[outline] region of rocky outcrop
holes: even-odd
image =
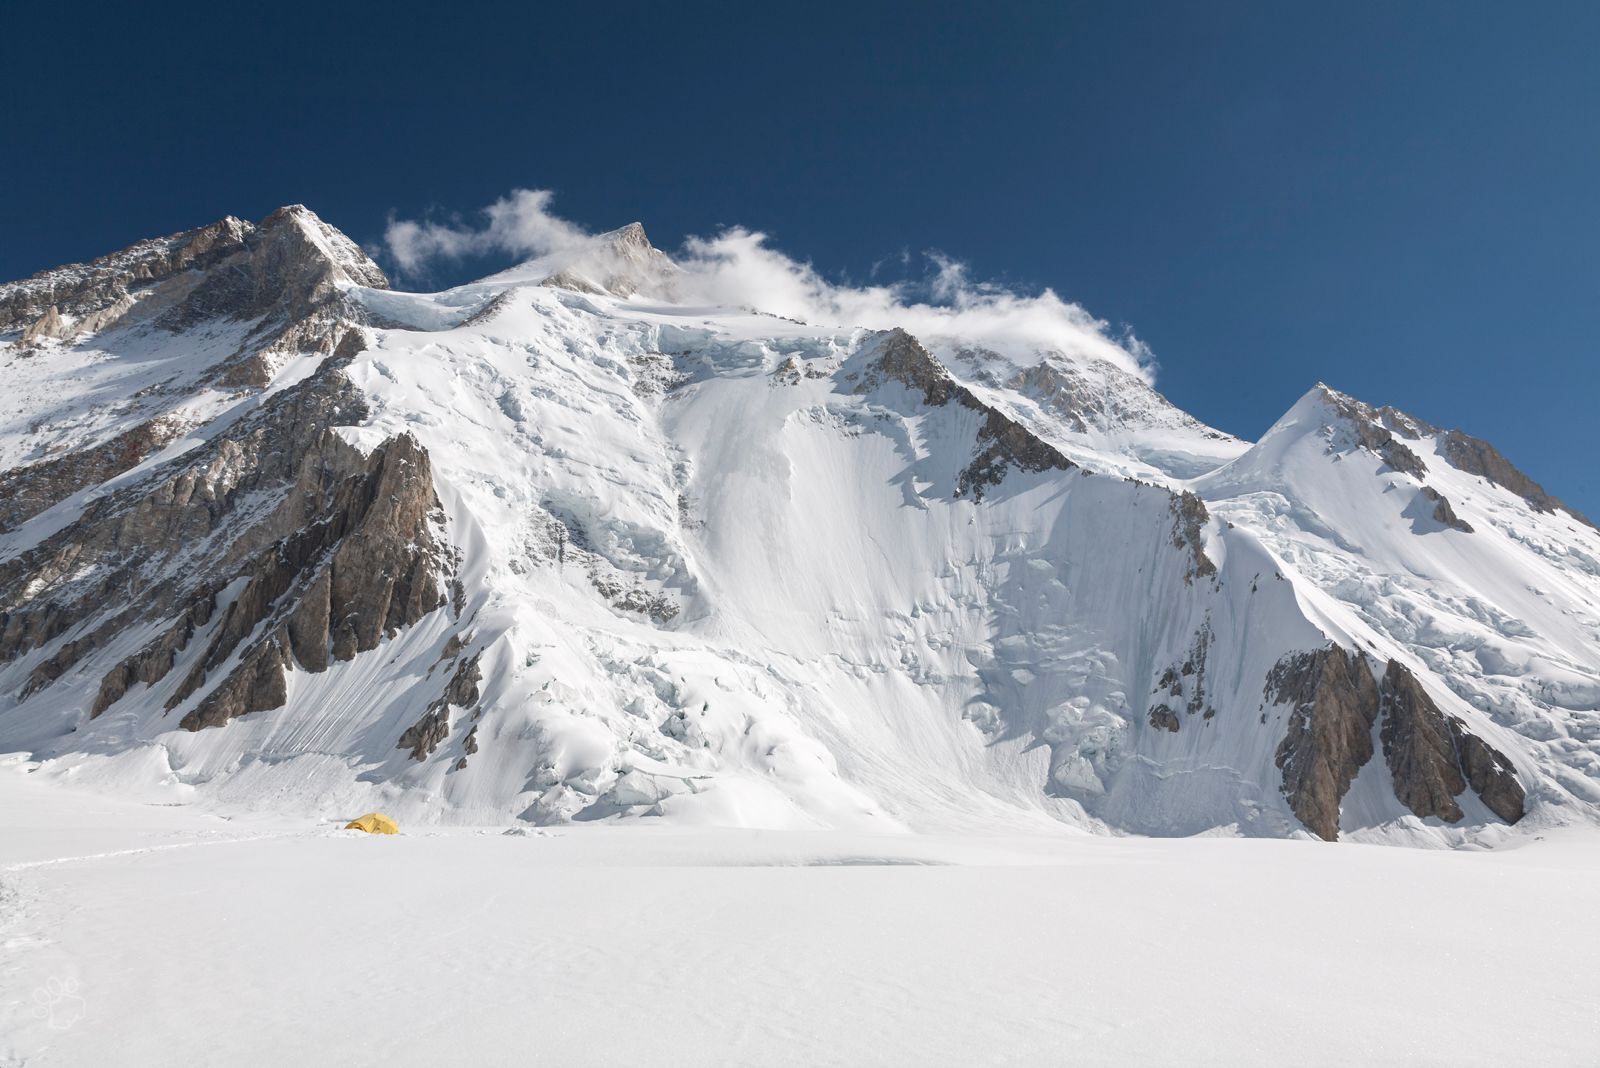
[[[211,319],[247,320],[271,314],[298,321],[333,295],[341,281],[376,288],[388,287],[384,273],[355,244],[299,204],[278,209],[246,232],[237,251],[214,263],[181,303],[167,311],[157,322],[174,331]]]
[[[1021,424],[993,408],[985,408],[985,417],[976,437],[980,450],[958,477],[955,495],[961,497],[970,494],[975,502],[982,501],[986,488],[999,485],[1012,467],[1028,473],[1049,470],[1070,470],[1076,466],[1061,453]]]
[[[1591,521],[1545,491],[1541,485],[1518,469],[1491,444],[1454,429],[1444,430],[1391,407],[1375,408],[1319,383],[1318,387],[1324,399],[1353,427],[1360,445],[1379,455],[1392,468],[1422,479],[1426,473],[1426,466],[1413,450],[1396,439],[1396,435],[1414,440],[1429,436],[1436,441],[1439,454],[1453,467],[1478,476],[1519,496],[1535,511],[1550,513],[1560,510],[1593,527]]]
[[[237,666],[200,701],[196,708],[181,718],[179,725],[183,730],[194,731],[209,727],[220,727],[232,719],[253,712],[266,711],[283,706],[287,699],[286,669],[290,666],[288,653],[279,637],[273,636],[254,645],[241,657]]]
[[[875,359],[869,367],[866,375],[856,388],[856,393],[865,393],[875,388],[885,379],[894,380],[921,394],[923,403],[933,407],[941,407],[953,401],[975,411],[988,411],[987,407],[949,373],[918,340],[902,329],[893,329],[885,335]]]
[[[185,272],[203,270],[240,250],[253,227],[248,223],[230,216],[214,224],[162,238],[148,240],[85,264],[74,264],[44,271],[17,282],[0,285],[0,333],[21,327],[36,328],[35,336],[62,337],[62,314],[81,319],[127,299],[133,291],[148,288]]]
[[[360,308],[345,301],[340,287],[347,284],[386,289],[388,279],[358,246],[300,205],[280,208],[256,225],[230,217],[210,226],[140,244],[89,264],[69,265],[0,288],[0,334],[17,325],[25,328],[20,340],[29,345],[46,338],[72,339],[128,318],[146,328],[177,334],[216,320],[254,324],[241,345],[211,369],[206,381],[225,388],[258,388],[267,385],[286,356],[302,352],[331,353],[345,323],[363,317]]]
[[[1467,788],[1459,767],[1451,718],[1444,715],[1409,670],[1397,661],[1390,660],[1379,690],[1382,723],[1379,737],[1397,798],[1419,817],[1436,816],[1448,822],[1458,822],[1464,815],[1455,798]]]
[[[1515,824],[1524,815],[1525,791],[1517,777],[1510,761],[1503,753],[1472,733],[1458,720],[1451,718],[1450,727],[1460,763],[1469,784],[1488,808],[1506,822]]]
[[[1322,397],[1345,422],[1352,431],[1359,446],[1375,454],[1391,468],[1422,480],[1426,475],[1428,469],[1420,457],[1397,437],[1393,427],[1397,424],[1396,413],[1391,409],[1376,409],[1319,383]],[[1414,426],[1408,421],[1397,423],[1414,438]]]
[[[166,702],[169,710],[180,707],[229,661],[244,641],[263,628],[266,634],[249,645],[218,685],[181,722],[185,730],[218,725],[239,714],[279,707],[283,702],[282,672],[295,663],[312,672],[324,671],[332,660],[347,661],[443,605],[444,558],[430,527],[439,512],[426,453],[409,434],[392,438],[364,458],[330,430],[305,462],[294,494],[320,501],[311,524],[274,545],[221,618],[204,656]]]
[[[1210,517],[1204,502],[1196,495],[1186,490],[1173,496],[1169,507],[1174,519],[1173,547],[1187,552],[1192,562],[1185,576],[1185,583],[1191,583],[1197,577],[1214,577],[1217,573],[1216,565],[1204,551],[1203,530]]]
[[[922,344],[904,330],[896,329],[886,335],[875,358],[854,390],[865,394],[889,379],[919,393],[924,404],[940,408],[953,402],[984,417],[976,436],[977,452],[958,475],[953,496],[981,503],[987,490],[1000,484],[1012,469],[1027,472],[1078,470],[1078,465],[1021,423],[983,401],[953,377]],[[1203,549],[1203,528],[1210,516],[1201,498],[1188,491],[1171,495],[1169,507],[1174,520],[1173,546],[1189,554],[1191,562],[1185,580],[1215,576],[1218,570]]]
[[[360,422],[368,411],[360,395],[332,361],[307,381],[270,399],[262,408],[193,452],[150,472],[146,478],[88,504],[76,520],[31,549],[0,564],[0,664],[14,659],[76,628],[79,653],[100,647],[106,634],[129,622],[170,619],[189,608],[188,591],[217,576],[230,578],[308,518],[304,503],[288,495],[298,475],[300,459],[327,427]],[[351,355],[361,338],[354,334],[346,349]]]
[[[1419,817],[1437,816],[1448,822],[1458,822],[1464,815],[1456,799],[1470,786],[1490,810],[1510,824],[1518,821],[1524,813],[1525,792],[1506,756],[1470,731],[1460,719],[1443,713],[1410,671],[1397,661],[1390,661],[1381,686],[1383,724],[1380,735],[1397,797]]]
[[[1170,732],[1175,733],[1180,730],[1181,724],[1179,717],[1171,708],[1164,704],[1158,704],[1149,711],[1148,718],[1151,726]]]
[[[1213,635],[1209,617],[1198,630],[1187,655],[1181,665],[1174,664],[1165,669],[1158,681],[1154,693],[1163,696],[1163,702],[1153,708],[1149,717],[1152,724],[1173,731],[1179,730],[1178,718],[1170,705],[1180,705],[1188,716],[1200,714],[1204,720],[1211,720],[1217,712],[1208,700],[1207,689],[1208,662]]]
[[[182,420],[167,415],[147,421],[99,445],[0,473],[0,534],[14,529],[22,523],[81,490],[107,481],[131,469],[181,435],[188,428]]]
[[[364,420],[366,405],[339,368],[362,347],[360,331],[351,330],[323,368],[196,450],[86,507],[81,516],[52,537],[0,566],[0,663],[55,643],[29,677],[29,693],[49,686],[138,624],[157,624],[158,637],[104,671],[91,715],[102,715],[138,683],[155,687],[184,659],[189,666],[164,701],[168,710],[185,709],[181,726],[194,730],[283,704],[285,671],[293,665],[315,673],[368,649],[442,605],[453,560],[436,535],[442,521],[427,454],[409,434],[392,437],[366,452],[346,442],[334,427]],[[183,657],[197,639],[204,649]]]
[[[154,685],[165,677],[175,665],[179,652],[186,648],[199,628],[210,622],[215,606],[215,591],[205,591],[196,597],[188,610],[158,638],[137,653],[126,658],[104,676],[90,713],[91,718],[98,717],[124,696],[135,684]]]
[[[1523,814],[1524,793],[1506,757],[1472,733],[1458,718],[1445,714],[1404,664],[1390,659],[1380,682],[1375,681],[1367,656],[1331,645],[1321,650],[1284,657],[1268,676],[1266,699],[1294,705],[1287,732],[1277,751],[1277,764],[1283,773],[1283,791],[1294,812],[1308,828],[1326,840],[1337,839],[1340,804],[1351,783],[1374,754],[1370,733],[1381,717],[1380,740],[1396,798],[1418,817],[1457,822],[1465,815],[1456,799],[1470,786],[1499,817],[1514,824]]]
[[[57,305],[51,305],[42,316],[23,331],[21,339],[24,343],[34,343],[47,339],[60,339],[70,335],[71,328],[62,317]]]
[[[449,734],[451,707],[469,708],[474,707],[480,698],[479,685],[481,677],[478,654],[459,661],[443,693],[433,702],[419,720],[401,734],[396,747],[408,750],[412,759],[422,761],[432,754]],[[469,755],[477,752],[476,729],[474,725],[463,743],[464,752]]]
[[[1427,502],[1432,504],[1431,518],[1446,527],[1466,533],[1474,533],[1474,528],[1468,523],[1457,516],[1449,500],[1432,487],[1424,486],[1419,491],[1421,497]]]
[[[978,451],[958,476],[953,495],[981,502],[987,488],[999,485],[1012,468],[1027,472],[1075,469],[1075,465],[1060,452],[1017,421],[984,402],[959,382],[911,335],[898,328],[888,333],[857,392],[867,392],[888,378],[921,393],[924,404],[938,408],[954,402],[984,417],[976,437]]]
[[[1551,513],[1560,509],[1590,526],[1594,524],[1545,491],[1541,485],[1515,467],[1492,444],[1465,434],[1457,429],[1444,432],[1440,452],[1450,464],[1460,470],[1477,475],[1521,497],[1536,511]]]
[[[254,323],[242,344],[205,373],[207,383],[232,391],[266,387],[287,356],[306,352],[333,355],[356,310],[345,302],[340,286],[351,283],[380,288],[388,286],[382,272],[357,246],[300,206],[279,209],[256,226],[233,218],[183,234],[141,244],[89,264],[67,266],[0,288],[0,330],[40,313],[22,335],[24,344],[48,337],[68,339],[103,328],[131,312],[154,338],[145,344],[162,345],[162,331],[177,333],[220,320]],[[150,417],[103,440],[0,474],[0,533],[8,531],[81,490],[102,484],[132,469],[190,429],[191,424],[158,386],[134,399],[130,410]]]
[[[1277,749],[1276,764],[1283,774],[1282,790],[1296,816],[1314,833],[1330,842],[1338,837],[1340,803],[1360,770],[1373,755],[1371,732],[1378,708],[1377,688],[1368,659],[1360,652],[1351,653],[1334,644],[1317,651],[1293,654],[1279,661],[1268,677],[1265,694],[1269,702],[1293,704],[1286,735]]]

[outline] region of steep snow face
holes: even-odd
[[[120,426],[101,399],[150,378],[186,426],[174,444],[49,484],[0,545],[0,748],[27,750],[64,775],[130,786],[155,781],[227,802],[303,811],[383,805],[406,819],[555,821],[650,816],[683,823],[906,829],[1056,825],[1162,834],[1347,835],[1419,843],[1496,842],[1528,806],[1523,829],[1592,815],[1597,584],[1595,531],[1449,464],[1447,434],[1316,391],[1253,447],[1203,426],[1116,363],[1076,353],[797,321],[749,310],[680,303],[678,271],[634,225],[444,294],[390,292],[342,238],[302,210],[285,209],[239,239],[262,283],[233,289],[226,313],[64,342],[9,335],[0,359],[65,361],[36,375],[40,390],[88,367],[82,398],[15,431],[68,444],[78,412],[109,442]],[[193,551],[151,535],[173,511],[197,535]],[[243,359],[258,372],[208,401],[207,385]],[[194,292],[220,292],[203,264],[179,276]]]
[[[959,404],[929,405],[923,389],[883,369],[894,335],[826,332],[753,314],[707,315],[520,286],[494,296],[489,315],[452,331],[380,333],[347,372],[374,401],[374,433],[415,432],[434,458],[471,588],[485,593],[467,613],[485,650],[484,716],[454,733],[435,770],[437,789],[466,803],[523,789],[530,766],[542,769],[531,811],[541,817],[642,805],[683,818],[865,820],[916,825],[1046,813],[1177,832],[1255,820],[1277,833],[1273,800],[1241,780],[1270,778],[1273,742],[1253,719],[1213,720],[1215,706],[1260,702],[1259,686],[1281,647],[1239,648],[1251,627],[1319,643],[1287,586],[1195,581],[1199,546],[1175,545],[1180,520],[1168,491],[1075,470],[1010,471],[977,502],[959,492],[978,447],[984,416]],[[1189,729],[1179,735],[1147,728],[1147,681],[1194,658],[1215,634],[1211,677],[1192,680]],[[1269,569],[1264,556],[1242,536],[1229,542],[1229,568]],[[480,753],[461,752],[469,728]]]
[[[1352,644],[1400,658],[1432,682],[1435,695],[1513,758],[1535,797],[1556,810],[1589,812],[1600,799],[1600,533],[1569,512],[1523,495],[1452,463],[1452,443],[1463,439],[1390,410],[1377,411],[1321,385],[1308,393],[1243,456],[1192,484],[1218,518],[1255,531],[1293,580],[1330,599],[1328,614]],[[1359,823],[1362,810],[1381,803],[1381,783],[1371,783],[1378,801],[1358,802],[1347,819]]]
[[[953,339],[935,340],[931,344],[937,355],[991,403],[1005,407],[1082,464],[1096,470],[1173,485],[1212,470],[1238,457],[1249,445],[1208,426],[1172,405],[1145,381],[1110,362],[1078,359],[1056,351],[1038,351],[1029,359],[1008,358],[992,350]]]

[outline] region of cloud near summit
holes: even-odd
[[[1029,296],[990,282],[973,282],[966,265],[937,252],[924,253],[928,269],[923,277],[861,287],[827,280],[809,263],[796,260],[773,247],[766,233],[734,225],[710,237],[690,237],[671,258],[681,271],[674,277],[674,297],[687,302],[720,306],[747,307],[812,323],[882,329],[898,326],[929,340],[948,338],[994,348],[1020,358],[1046,349],[1105,360],[1147,381],[1154,381],[1154,361],[1148,347],[1131,334],[1115,334],[1108,324],[1048,289]],[[480,211],[478,224],[390,218],[384,237],[385,251],[403,275],[419,276],[431,265],[494,255],[534,259],[583,248],[596,235],[551,211],[552,191],[517,189]]]

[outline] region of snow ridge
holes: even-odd
[[[1255,444],[1237,441],[1182,413],[1126,368],[1084,353],[988,349],[980,340],[798,322],[751,309],[684,303],[680,272],[635,223],[443,294],[396,293],[358,247],[302,207],[251,225],[234,219],[0,288],[0,362],[24,375],[23,411],[0,429],[0,746],[109,789],[161,782],[232,804],[305,812],[382,806],[407,820],[490,822],[657,818],[678,823],[877,829],[1054,826],[1151,834],[1319,835],[1426,845],[1491,844],[1600,811],[1600,534],[1476,439],[1316,386]]]

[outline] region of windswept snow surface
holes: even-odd
[[[395,838],[336,829],[352,810],[318,822],[115,798],[64,787],[13,759],[0,773],[0,1066],[561,1064],[898,1065],[929,1064],[1591,1064],[1600,1030],[1600,962],[1585,920],[1600,889],[1600,837],[1575,830],[1498,851],[1420,851],[1288,841],[1111,838],[1071,832],[985,836],[676,829],[659,822],[507,832],[504,828],[406,828]]]

